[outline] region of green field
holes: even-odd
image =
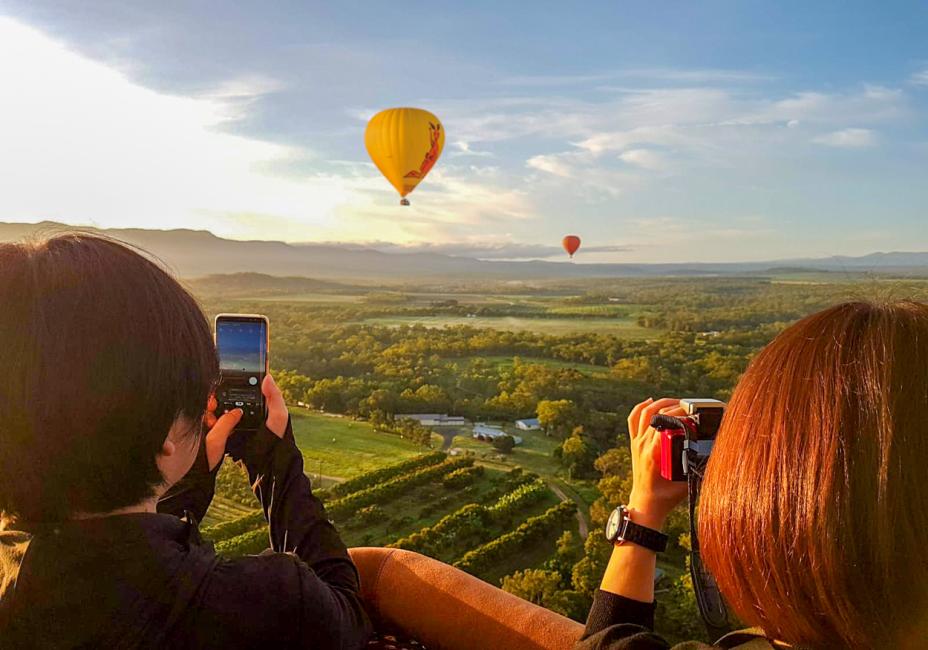
[[[490,443],[474,439],[469,431],[455,437],[452,446],[474,452],[478,461],[492,467],[509,468],[520,466],[543,477],[555,475],[561,469],[551,452],[560,444],[559,440],[549,437],[538,431],[521,431],[506,425],[503,430],[523,438],[523,443],[515,448],[510,454],[501,454],[493,448]]]
[[[409,458],[428,450],[392,434],[376,432],[368,423],[339,416],[327,415],[296,407],[290,407],[296,444],[304,455],[305,471],[313,477],[320,473],[324,476],[348,478]]]
[[[584,333],[604,333],[631,339],[648,339],[658,337],[661,332],[641,327],[633,320],[625,318],[543,318],[498,316],[484,317],[478,316],[470,317],[439,315],[441,316],[400,316],[369,318],[361,321],[368,324],[392,327],[419,325],[431,328],[441,328],[457,326],[467,326],[517,332],[526,331],[551,335],[562,335]]]

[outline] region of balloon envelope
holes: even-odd
[[[413,191],[436,163],[442,151],[445,139],[443,126],[436,116],[429,112],[418,108],[392,108],[377,113],[368,123],[365,134],[365,145],[369,155],[379,170],[403,197]]]
[[[563,247],[570,257],[573,257],[574,253],[580,248],[581,242],[580,238],[574,235],[568,235],[563,238],[562,243]]]

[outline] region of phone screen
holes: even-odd
[[[243,410],[243,416],[236,428],[236,432],[253,431],[259,428],[265,415],[265,404],[261,388],[267,369],[268,345],[268,326],[265,317],[240,314],[222,314],[216,318],[216,342],[220,368],[220,381],[216,390],[217,414],[237,409]]]
[[[266,323],[262,320],[251,321],[218,319],[216,326],[216,340],[221,370],[251,373],[265,373],[267,362],[267,334]]]

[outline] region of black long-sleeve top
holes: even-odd
[[[698,641],[688,641],[672,646],[664,639],[653,631],[655,603],[645,603],[598,589],[589,614],[583,636],[573,650],[711,650],[721,648],[736,648],[746,644],[752,644],[744,647],[790,648],[786,644],[766,639],[760,630],[754,629],[730,633],[711,646]]]
[[[210,471],[203,446],[192,469],[158,504],[159,514],[129,514],[0,532],[0,647],[32,648],[93,647],[122,648],[358,648],[365,645],[372,629],[360,602],[358,575],[338,534],[326,518],[322,504],[313,495],[289,424],[282,440],[263,427],[234,448],[233,457],[243,460],[269,522],[270,553],[234,559],[220,557],[200,537],[195,524],[205,514],[214,492],[216,470]]]

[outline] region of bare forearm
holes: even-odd
[[[649,603],[654,601],[654,579],[656,567],[656,553],[632,543],[622,543],[614,546],[612,553],[601,584],[601,590],[642,602]],[[631,520],[635,523],[656,530],[662,530],[664,517],[656,517],[630,506],[629,511]]]

